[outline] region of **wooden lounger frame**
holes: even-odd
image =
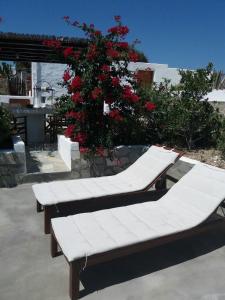
[[[219,224],[225,223],[225,217],[223,217],[210,221],[212,214],[205,222],[191,229],[187,230],[174,234],[169,235],[151,240],[120,248],[105,252],[90,256],[88,258],[84,257],[78,260],[70,262],[66,259],[69,265],[70,276],[69,277],[69,292],[71,300],[77,300],[79,297],[79,291],[80,273],[84,268],[105,262],[108,262],[117,258],[129,255],[156,247],[165,244],[181,239],[193,236],[206,231]],[[64,254],[58,250],[59,248],[58,242],[51,226],[51,256],[54,257]]]
[[[45,234],[49,234],[50,232],[51,218],[66,216],[79,213],[90,212],[103,209],[106,209],[138,203],[139,201],[138,197],[131,197],[129,196],[141,193],[146,192],[155,185],[156,190],[160,192],[166,189],[166,174],[173,164],[170,164],[167,168],[162,171],[155,179],[155,180],[142,190],[133,192],[112,195],[94,198],[90,198],[83,200],[79,200],[69,201],[51,205],[47,205],[43,206],[36,200],[37,212],[44,212],[44,230]],[[167,147],[163,147],[164,149],[171,150],[179,154],[175,162],[185,153]],[[161,147],[163,146],[156,145],[155,146]],[[159,196],[163,196],[160,193]]]

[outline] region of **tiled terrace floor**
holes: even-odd
[[[80,298],[86,300],[196,300],[225,300],[225,228],[219,227],[214,230],[196,237],[177,242],[145,252],[87,269],[83,272]],[[26,184],[10,189],[0,189],[0,300],[69,300],[68,291],[68,267],[63,256],[51,259],[49,248],[49,236],[43,235],[43,215],[35,212],[35,201],[31,188],[31,184]]]

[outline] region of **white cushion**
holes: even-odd
[[[192,228],[200,224],[208,218],[225,198],[225,170],[203,164],[198,164],[176,184],[169,191],[169,192],[156,202],[149,202],[94,212],[75,215],[67,217],[52,219],[52,225],[55,235],[62,250],[69,262],[70,261],[122,247],[157,238]]]
[[[33,191],[37,200],[43,205],[50,205],[70,201],[72,201],[98,197],[103,196],[113,195],[141,190],[148,186],[162,171],[175,162],[179,154],[171,150],[167,150],[161,147],[151,146],[148,151],[147,151],[129,167],[125,170],[117,175],[94,178],[78,179],[73,180],[55,181],[47,183],[36,184],[32,186]]]

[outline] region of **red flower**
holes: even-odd
[[[130,86],[125,86],[124,89],[123,93],[123,97],[124,99],[134,103],[138,102],[140,99],[141,98],[132,91]]]
[[[89,148],[85,147],[79,147],[79,149],[80,153],[84,154],[89,152],[91,150]]]
[[[71,125],[69,125],[65,131],[64,134],[65,136],[71,138],[72,137],[74,133],[75,125],[73,124]]]
[[[101,31],[98,30],[94,32],[95,37],[96,36],[100,36],[101,35]]]
[[[105,147],[101,146],[97,148],[96,149],[97,156],[98,155],[103,157],[104,155],[104,148]]]
[[[80,132],[76,135],[75,140],[77,143],[78,141],[80,145],[86,144],[85,143],[87,139],[87,137],[86,133],[82,132]]]
[[[97,55],[97,46],[95,44],[91,44],[88,49],[87,55],[87,59],[90,60],[96,59],[95,58]]]
[[[119,42],[115,45],[118,47],[124,49],[128,49],[129,46],[127,42]]]
[[[112,84],[114,87],[119,85],[120,83],[120,79],[117,77],[112,77]]]
[[[111,104],[115,101],[111,98],[109,98],[105,100],[105,103],[107,104]]]
[[[109,33],[116,34],[121,36],[125,36],[129,31],[128,27],[126,26],[114,26],[116,27],[109,28],[108,31]]]
[[[114,44],[113,42],[109,41],[107,41],[105,45],[106,45],[106,48],[112,48]]]
[[[104,72],[109,72],[110,70],[110,66],[109,66],[105,64],[103,66],[102,64],[101,70]]]
[[[145,104],[145,108],[149,111],[152,111],[156,109],[156,105],[152,102],[148,101],[150,102],[146,102]]]
[[[129,57],[130,61],[135,62],[137,62],[139,58],[139,55],[135,52],[133,51],[129,53]]]
[[[75,76],[72,81],[71,84],[72,89],[80,89],[83,83],[81,78],[79,77],[81,76]]]
[[[107,56],[113,59],[117,58],[121,55],[120,54],[117,50],[111,48],[106,51]]]
[[[118,109],[114,109],[110,111],[109,116],[110,118],[114,119],[114,120],[119,122],[123,120],[123,116],[121,115],[119,110]]]
[[[81,92],[76,92],[71,96],[73,97],[71,97],[73,102],[78,103],[82,103],[83,101],[83,99],[80,93]]]
[[[93,99],[95,99],[99,98],[102,94],[102,89],[98,87],[95,87],[93,91],[91,93]]]
[[[69,56],[73,56],[74,52],[72,47],[67,47],[69,48],[66,48],[63,52],[65,58],[67,58]]]
[[[97,78],[101,81],[104,81],[109,77],[105,74],[100,74],[100,76],[99,74]]]
[[[118,16],[114,16],[114,18],[116,22],[120,22],[121,20],[121,16],[117,15]]]
[[[79,112],[71,111],[67,113],[66,116],[68,118],[72,118],[78,120],[76,121],[84,122],[85,118],[85,113],[83,112]]]
[[[69,70],[66,70],[64,73],[63,78],[64,82],[66,82],[70,80],[71,76]]]
[[[80,57],[81,51],[74,51],[73,56],[77,61]]]

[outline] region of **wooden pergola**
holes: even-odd
[[[5,61],[16,61],[37,62],[60,63],[65,63],[63,56],[58,55],[57,51],[53,48],[50,48],[43,44],[43,40],[53,40],[60,41],[63,48],[72,47],[78,50],[87,46],[87,40],[80,38],[75,38],[61,37],[42,35],[21,34],[15,33],[6,33],[0,32],[0,60]]]

